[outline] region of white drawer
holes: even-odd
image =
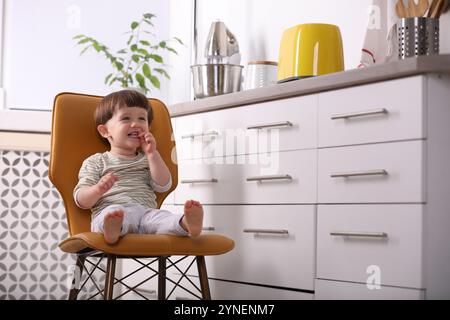
[[[425,84],[425,77],[421,76],[414,77],[361,86],[324,93],[319,95],[319,147],[336,146],[411,139],[425,138],[426,133],[425,104],[426,96],[424,92]]]
[[[424,181],[424,155],[425,141],[411,141],[409,142],[387,143],[381,144],[358,146],[320,149],[318,156],[319,160],[318,177],[318,203],[384,203],[425,202]]]
[[[214,231],[204,231],[227,235],[235,241],[235,249],[225,255],[210,257],[206,259],[209,277],[228,280],[307,290],[314,290],[315,266],[315,206],[284,206],[205,206],[205,214],[204,227]],[[288,234],[282,234],[286,230]]]
[[[177,150],[179,159],[186,159],[207,158],[225,156],[304,149],[317,148],[317,95],[301,97],[274,101],[248,106],[215,111],[180,117],[175,120]]]
[[[199,160],[183,160],[179,162],[179,185],[175,192],[175,203],[182,204],[189,198],[193,198],[205,204],[282,204],[315,203],[317,199],[317,150],[300,150],[295,151],[220,158],[215,158]]]
[[[378,289],[369,289],[366,285],[362,284],[343,282],[320,280],[316,280],[315,284],[316,288],[315,295],[315,300],[423,300],[425,297],[425,291],[423,290],[412,289],[393,287],[382,286]]]
[[[240,172],[239,177],[243,183],[241,191],[245,196],[246,203],[264,204],[266,203],[273,204],[317,203],[317,150],[300,150],[287,152],[258,154],[258,161],[252,161],[252,155],[246,156],[237,156],[237,163],[245,162],[246,164],[239,168]],[[258,162],[258,164],[250,164],[253,162]]]
[[[191,199],[199,200],[203,204],[241,203],[245,202],[245,197],[242,191],[239,172],[236,168],[234,156],[229,158],[217,158],[203,159],[183,160],[179,161],[178,166],[179,182],[174,195],[176,204],[184,204],[186,200]],[[229,159],[229,164],[224,163],[226,159]]]
[[[176,135],[175,133],[179,159],[213,158],[228,155],[256,153],[258,148],[258,131],[252,130],[247,130],[247,122],[254,117],[255,111],[258,110],[253,107],[241,107],[215,111],[176,118]]]
[[[271,152],[317,148],[317,115],[318,95],[311,95],[309,96],[299,97],[262,103],[257,105],[248,107],[249,115],[246,120],[246,129],[258,132],[258,152]]]
[[[422,259],[423,243],[422,244],[423,230],[422,222],[423,216],[423,205],[318,205],[317,235],[317,278],[367,283],[379,283],[383,285],[399,286],[413,288],[424,288]]]
[[[250,109],[250,107],[239,107],[234,108],[210,112],[205,113],[200,115],[204,122],[205,132],[214,134],[205,134],[203,137],[203,158],[208,158],[222,156],[230,156],[234,155],[238,152],[245,154],[252,152],[256,152],[257,147],[258,136],[257,132],[245,130],[246,121],[253,116],[255,109]]]

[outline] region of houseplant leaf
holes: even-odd
[[[151,75],[151,70],[148,64],[146,62],[143,66],[142,71],[143,69],[144,76],[148,78],[149,79],[151,78],[152,74]]]
[[[145,92],[149,91],[148,90],[145,84],[145,79],[143,75],[139,73],[136,73],[135,78],[138,82],[140,88],[144,89]]]
[[[151,83],[152,83],[155,88],[160,89],[160,83],[159,79],[155,76],[152,75],[150,78]]]
[[[163,75],[168,79],[170,79],[170,77],[168,73],[163,69],[159,68],[154,68],[153,70]]]
[[[146,13],[142,15],[144,16],[143,17],[147,19],[153,19],[151,18],[155,17],[157,16],[151,13]]]
[[[138,85],[145,93],[150,91],[149,87],[160,89],[161,85],[160,79],[155,75],[156,73],[170,79],[169,75],[163,67],[165,66],[163,56],[158,54],[158,50],[162,49],[166,50],[170,53],[178,54],[176,50],[170,46],[167,45],[174,40],[180,44],[184,43],[178,38],[174,38],[170,40],[155,40],[156,34],[150,30],[154,29],[153,19],[157,16],[148,12],[142,15],[140,20],[133,20],[130,24],[131,29],[126,32],[126,46],[112,54],[109,48],[104,44],[93,38],[83,34],[77,34],[73,38],[82,48],[80,55],[91,49],[106,58],[113,68],[113,72],[108,74],[104,80],[105,84],[112,85],[116,83],[125,88]]]
[[[152,59],[159,63],[163,63],[163,58],[160,56],[155,54],[151,54],[148,56],[151,60]]]
[[[139,25],[139,23],[135,21],[131,23],[131,28],[132,30],[136,29]]]

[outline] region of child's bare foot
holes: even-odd
[[[189,232],[190,236],[195,237],[201,234],[203,223],[203,208],[201,204],[197,201],[192,200],[188,200],[185,204],[184,209],[184,215],[181,221],[181,224],[184,229]]]
[[[124,212],[121,210],[118,210],[107,213],[104,218],[104,236],[105,240],[108,244],[112,244],[116,243],[120,235],[121,227],[122,227],[123,219]]]

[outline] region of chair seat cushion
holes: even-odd
[[[70,253],[77,253],[83,250],[90,249],[120,256],[133,256],[144,257],[159,256],[182,255],[205,256],[224,254],[234,248],[234,241],[222,235],[208,234],[198,236],[194,238],[169,235],[128,234],[118,240],[114,245],[109,245],[104,240],[102,233],[84,232],[73,236],[62,241],[59,246],[62,251]]]

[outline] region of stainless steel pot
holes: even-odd
[[[241,79],[243,66],[227,64],[207,64],[203,65],[197,65],[191,66],[193,77],[193,85],[195,98],[201,98],[236,92],[241,90]]]

